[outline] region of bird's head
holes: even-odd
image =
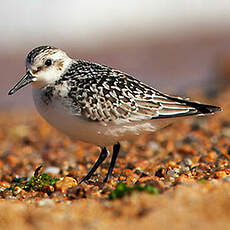
[[[8,94],[11,95],[21,88],[25,86],[30,83],[35,87],[41,88],[54,83],[60,78],[72,61],[72,59],[68,57],[65,52],[57,48],[49,46],[41,46],[34,49],[27,55],[26,62],[26,75],[10,90]]]

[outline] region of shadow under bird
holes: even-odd
[[[81,183],[89,179],[106,158],[108,154],[106,147],[113,144],[113,153],[108,172],[104,180],[105,183],[111,177],[112,173],[120,147],[119,141],[134,138],[144,133],[151,133],[172,123],[176,118],[193,115],[200,115],[211,114],[222,109],[217,106],[203,104],[178,97],[170,96],[159,91],[145,84],[133,77],[120,71],[107,66],[82,60],[75,60],[67,56],[65,52],[57,48],[50,46],[41,46],[32,50],[28,55],[26,59],[26,75],[9,91],[9,95],[11,95],[31,82],[34,101],[38,111],[45,120],[53,126],[75,140],[79,140],[95,144],[101,147],[101,152],[99,157],[92,168],[88,173],[80,182]]]

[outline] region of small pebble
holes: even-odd
[[[13,190],[13,195],[15,195],[15,196],[21,193],[25,192],[26,191],[21,188],[22,187],[16,186]]]
[[[192,160],[189,158],[184,158],[182,161],[182,163],[186,166],[191,166],[192,164]]]
[[[230,137],[230,128],[223,128],[222,132],[224,136],[225,135],[226,137]]]
[[[49,173],[52,174],[58,174],[60,172],[60,168],[52,166],[45,168],[43,172],[49,174]]]
[[[58,190],[62,192],[63,193],[65,193],[66,192],[68,188],[73,188],[71,187],[77,186],[78,183],[77,182],[74,178],[70,177],[64,177],[64,179],[57,181],[56,185],[55,183],[56,190]]]
[[[51,199],[43,199],[39,201],[38,201],[37,205],[38,203],[38,206],[53,206],[54,205],[54,201]]]
[[[215,172],[215,177],[218,178],[223,178],[227,176],[227,175],[225,171],[219,171]]]
[[[230,182],[230,175],[228,175],[224,177],[223,180],[229,182]]]
[[[3,181],[1,182],[0,183],[0,187],[7,188],[11,187],[10,186],[10,183]]]
[[[157,142],[153,141],[152,141],[150,142],[149,142],[148,146],[151,150],[155,151],[159,150],[159,144]]]

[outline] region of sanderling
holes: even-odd
[[[32,50],[28,55],[26,59],[26,74],[9,92],[10,95],[31,82],[34,101],[38,111],[45,120],[53,126],[75,140],[79,140],[95,144],[101,147],[101,152],[99,157],[92,168],[88,173],[80,182],[87,181],[106,158],[108,154],[106,147],[113,144],[113,153],[108,172],[104,180],[105,183],[111,176],[120,147],[119,142],[125,139],[130,139],[136,137],[141,134],[153,132],[171,123],[175,118],[193,115],[198,115],[211,114],[222,109],[216,106],[203,104],[178,97],[170,96],[158,91],[127,74],[107,66],[82,60],[74,60],[67,56],[65,52],[57,48],[49,46],[41,46]]]

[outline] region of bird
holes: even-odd
[[[151,87],[132,76],[119,70],[103,65],[80,59],[72,59],[61,49],[51,46],[46,45],[37,47],[28,53],[26,60],[26,74],[8,93],[10,96],[23,87],[31,83],[34,102],[37,109],[41,116],[50,124],[74,140],[78,140],[94,144],[101,148],[101,152],[97,160],[86,176],[81,179],[79,183],[87,182],[102,163],[108,156],[108,146],[113,146],[113,152],[107,174],[103,182],[107,182],[111,177],[120,148],[120,141],[128,139],[133,139],[144,133],[151,133],[169,125],[175,120],[181,117],[212,114],[222,109],[218,106],[204,104],[185,98],[175,96],[171,96]]]

